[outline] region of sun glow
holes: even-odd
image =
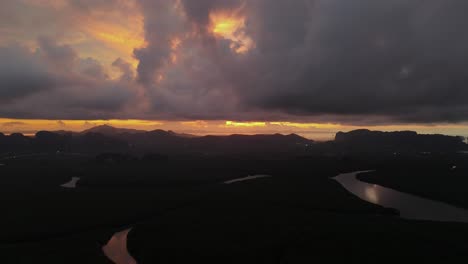
[[[231,38],[234,32],[235,32],[244,26],[244,22],[243,19],[225,18],[214,16],[212,16],[213,18],[214,25],[213,32],[227,38]]]
[[[230,127],[265,127],[267,124],[264,122],[242,122],[226,121],[225,126]]]
[[[334,128],[338,128],[341,126],[337,124],[325,123],[304,123],[284,122],[272,122],[269,124],[274,125],[286,127],[305,128],[321,128],[326,129],[326,128],[330,129]]]
[[[79,43],[73,43],[73,47],[77,50],[81,57],[91,57],[100,61],[108,70],[112,77],[118,77],[120,73],[112,74],[114,69],[110,66],[118,57],[128,62],[136,69],[139,61],[134,57],[133,53],[135,49],[145,47],[147,44],[145,39],[144,22],[144,17],[137,2],[133,0],[129,1],[120,0],[115,3],[122,9],[110,10],[102,10],[98,9],[91,12],[84,13],[74,12],[70,19],[74,24],[76,28],[73,32],[79,32],[81,37]]]
[[[253,40],[246,32],[246,18],[238,14],[241,10],[235,10],[231,12],[214,12],[210,13],[210,31],[217,37],[225,39],[230,41],[230,49],[239,54],[242,54],[246,53],[256,46]]]
[[[143,34],[143,27],[142,22],[138,22],[137,18],[135,18],[134,26],[128,28],[118,25],[96,21],[91,22],[83,29],[86,33],[105,45],[112,50],[115,55],[111,58],[114,59],[117,55],[126,59],[136,68],[137,62],[133,56],[134,49],[144,47],[146,44]]]
[[[59,130],[74,131],[81,131],[95,126],[104,125],[108,125],[120,128],[126,128],[144,130],[150,131],[156,129],[170,130],[182,133],[200,135],[257,134],[272,134],[277,133],[286,134],[295,133],[305,137],[317,140],[330,140],[334,138],[337,131],[348,131],[365,128],[357,126],[350,126],[338,124],[316,123],[297,123],[284,121],[280,122],[256,121],[249,122],[217,120],[190,120],[184,121],[124,119],[112,120],[51,120],[29,119],[16,119],[0,118],[0,132],[7,134],[18,132],[28,135],[33,135],[38,131],[42,130],[55,131]],[[467,124],[449,125],[436,125],[426,126],[411,124],[413,125],[376,126],[364,127],[373,130],[388,131],[413,130],[419,133],[430,134],[437,133],[451,135],[468,135]]]
[[[131,119],[123,120],[117,120],[113,119],[105,120],[57,120],[35,119],[16,119],[0,118],[0,132],[8,134],[17,132],[29,135],[35,134],[38,131],[43,130],[54,131],[58,130],[77,131],[81,131],[95,126],[104,125],[109,125],[117,127],[146,130],[150,130],[158,128],[166,123],[162,121],[144,120]]]

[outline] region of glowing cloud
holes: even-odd
[[[136,16],[137,17],[128,18],[129,22],[132,26],[128,26],[128,27],[117,24],[108,23],[97,20],[91,21],[83,26],[82,30],[90,36],[100,42],[113,51],[114,56],[110,59],[115,59],[116,55],[124,58],[132,64],[134,68],[136,68],[138,61],[133,58],[133,52],[135,48],[140,48],[146,45],[144,37],[142,17]]]
[[[255,43],[251,37],[247,35],[246,30],[246,17],[239,15],[241,9],[238,9],[231,12],[225,11],[218,11],[210,13],[210,31],[217,37],[227,40],[231,41],[230,47],[235,53],[242,54],[246,53],[255,47]]]

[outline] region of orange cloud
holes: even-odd
[[[83,8],[73,2],[66,0],[22,0],[31,5],[31,7],[39,9],[46,14],[54,17],[57,26],[46,28],[38,28],[37,31],[48,36],[56,36],[62,44],[72,45],[78,53],[80,57],[92,57],[102,62],[105,66],[109,65],[119,57],[131,63],[135,69],[138,62],[133,56],[134,49],[145,46],[144,29],[144,18],[137,0],[118,0],[114,1],[112,6],[108,6],[104,7],[98,3],[89,2],[89,8]],[[28,36],[36,37],[36,34],[28,34]]]
[[[239,14],[243,7],[232,11],[214,11],[210,13],[210,20],[209,31],[213,33],[217,37],[225,39],[231,41],[230,48],[235,52],[239,54],[243,54],[255,47],[255,43],[251,37],[247,35],[246,30],[246,17]]]
[[[133,56],[134,49],[144,47],[146,44],[144,36],[143,22],[143,18],[140,14],[135,16],[126,18],[126,24],[124,25],[118,23],[114,23],[114,21],[104,21],[99,19],[99,17],[95,18],[88,18],[88,22],[80,25],[80,29],[90,37],[103,44],[111,51],[111,58],[105,58],[109,61],[112,61],[119,57],[123,58],[128,61],[136,68],[138,64],[138,62]],[[99,58],[101,54],[97,53],[92,56]]]

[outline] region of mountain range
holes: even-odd
[[[157,130],[149,131],[119,128],[106,125],[102,125],[79,132],[59,131],[50,132],[46,131],[37,132],[34,137],[27,137],[18,133],[7,136],[0,134],[0,152],[47,151],[60,151],[86,153],[121,152],[128,153],[157,153],[210,154],[228,154],[239,153],[284,152],[299,151],[307,145],[314,142],[295,134],[285,135],[278,134],[268,135],[240,135],[218,136],[198,136],[187,134],[181,134],[171,131]]]
[[[143,154],[150,153],[212,155],[241,154],[291,154],[295,155],[333,153],[331,154],[364,152],[368,153],[379,152],[393,153],[400,152],[448,152],[466,150],[467,146],[463,137],[440,135],[422,135],[412,131],[387,132],[364,130],[356,130],[348,132],[338,132],[334,140],[329,142],[317,142],[294,134],[284,135],[280,134],[260,135],[197,136],[188,134],[181,134],[171,131],[157,130],[149,131],[111,127],[107,125],[102,125],[79,132],[59,131],[39,131],[31,138],[18,133],[6,136],[0,132],[0,153],[47,152],[68,152],[93,154],[106,153],[120,153]]]

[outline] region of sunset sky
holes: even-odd
[[[424,133],[439,133],[468,136],[468,16],[468,1],[450,0],[397,0],[387,1],[365,0],[53,0],[1,0],[0,5],[0,131],[6,133],[19,132],[31,134],[39,130],[80,130],[103,124],[147,130],[163,129],[192,134],[271,133],[296,133],[319,140],[332,138],[335,132],[361,128],[381,130],[414,130]]]

